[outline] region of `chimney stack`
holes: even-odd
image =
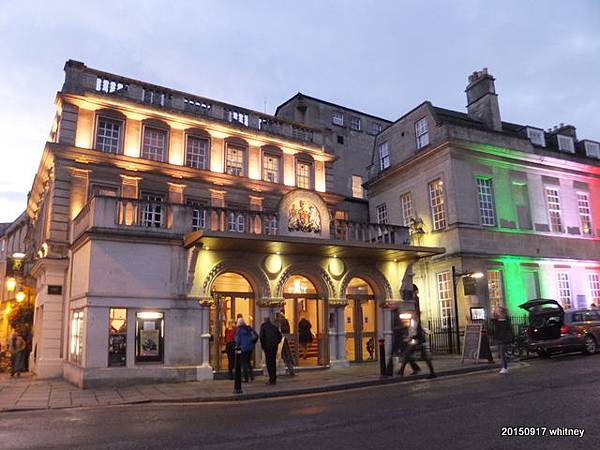
[[[491,129],[498,131],[502,131],[502,125],[497,96],[494,83],[495,80],[486,67],[480,71],[473,72],[468,78],[469,83],[465,91],[467,95],[467,103],[468,116],[474,119],[482,122]]]

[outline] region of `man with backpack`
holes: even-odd
[[[277,326],[272,323],[270,317],[266,316],[260,330],[260,340],[265,356],[266,365],[269,376],[269,380],[267,384],[273,385],[276,384],[276,357],[278,346],[282,339],[282,334]]]
[[[253,380],[254,378],[250,365],[251,354],[258,339],[258,335],[251,327],[247,325],[242,317],[239,317],[237,323],[237,327],[235,335],[235,340],[236,346],[241,352],[240,359],[241,359],[240,363],[244,382],[249,382],[249,379]]]

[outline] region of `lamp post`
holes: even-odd
[[[466,278],[466,277],[478,279],[478,278],[482,278],[484,274],[480,272],[473,272],[457,273],[454,264],[452,267],[452,280],[453,294],[454,304],[455,326],[456,343],[457,353],[460,354],[460,338],[459,315],[458,303],[457,286],[457,278]]]

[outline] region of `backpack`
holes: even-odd
[[[259,336],[253,328],[250,328],[251,336],[253,345],[254,343],[255,345],[259,338]]]

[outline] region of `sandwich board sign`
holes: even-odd
[[[481,342],[482,324],[468,324],[465,328],[463,343],[462,359],[461,363],[464,363],[465,359],[471,359],[478,363]]]

